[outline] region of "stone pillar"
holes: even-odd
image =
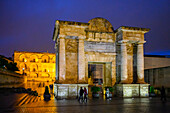
[[[121,42],[120,40],[121,46],[121,82],[119,83],[128,83],[128,79],[127,70],[127,50],[126,46],[127,40],[122,40]]]
[[[56,41],[55,44],[56,56],[56,65],[55,63],[56,71],[56,78],[55,76],[56,80],[59,80],[59,72],[58,68],[59,68],[58,64],[59,64],[58,60],[59,56],[59,50],[58,41]]]
[[[144,84],[145,83],[144,80],[144,57],[143,48],[143,44],[146,42],[144,41],[140,41],[139,43],[138,41],[137,50],[137,83]]]
[[[112,79],[112,86],[114,86],[116,82],[116,60],[115,62],[116,58],[116,55],[114,59],[112,62],[112,75],[111,73]]]
[[[80,83],[85,82],[85,60],[84,45],[84,39],[80,38],[78,44],[78,82]]]
[[[65,80],[66,68],[66,64],[65,51],[65,41],[64,37],[60,37],[59,48],[59,82],[63,82]]]

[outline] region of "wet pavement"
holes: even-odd
[[[39,96],[34,96],[27,93],[16,93],[6,92],[0,93],[0,113],[24,113],[22,112],[29,113],[170,113],[170,98],[167,99],[167,102],[162,102],[159,97],[151,98],[121,98],[115,97],[110,100],[107,100],[101,97],[99,99],[95,99],[89,98],[87,102],[88,103],[79,103],[76,99],[70,100],[56,100],[52,94],[53,91],[50,91],[52,96],[51,100],[49,101],[44,101],[43,99],[43,95],[45,88],[46,85],[50,85],[52,83],[44,83],[32,82],[25,85],[23,85],[27,88],[32,88],[32,90],[37,90],[39,94]]]
[[[151,98],[153,99],[147,98],[125,98],[127,99],[119,98],[114,98],[111,100],[105,100],[102,98],[98,98],[100,99],[88,99],[88,102],[86,103],[79,103],[76,99],[74,100],[60,100],[52,99],[49,101],[44,101],[43,99],[39,101],[26,104],[22,105],[17,105],[13,104],[12,99],[6,100],[8,100],[6,104],[9,102],[9,103],[8,105],[4,106],[2,102],[0,105],[0,112],[9,112],[20,113],[24,112],[29,113],[53,113],[51,112],[58,113],[169,113],[170,111],[170,101],[164,102],[161,101],[160,98]],[[12,102],[10,103],[9,101],[10,101]]]

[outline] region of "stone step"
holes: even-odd
[[[40,101],[40,97],[31,95],[30,97],[30,95],[26,97],[23,101],[18,104],[18,106],[22,106],[22,105],[36,102]]]
[[[27,104],[31,102],[31,100],[36,96],[32,96],[32,94],[24,104]]]
[[[18,104],[24,100],[28,95],[29,94],[24,94],[23,96],[19,98],[19,99],[15,102],[10,106],[18,106]]]
[[[30,97],[30,95],[27,96],[21,101],[16,105],[19,106],[20,106],[25,104],[27,100],[28,101]]]
[[[30,103],[35,102],[35,99],[38,97],[34,96],[31,100]]]
[[[22,96],[16,101],[12,104],[10,105],[11,107],[14,106],[22,106],[22,105],[31,103],[40,101],[42,99],[40,97],[27,94],[25,94]]]

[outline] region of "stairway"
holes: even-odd
[[[24,95],[11,106],[22,106],[22,105],[36,102],[41,101],[41,98],[39,96],[35,96],[27,94]]]

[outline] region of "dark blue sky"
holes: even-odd
[[[91,19],[97,17],[102,17],[110,21],[114,28],[115,29],[121,26],[131,26],[136,27],[151,28],[150,32],[146,34],[145,53],[154,53],[159,52],[163,53],[170,54],[170,5],[170,0],[0,0],[0,54],[10,57],[13,54],[14,50],[23,51],[27,51],[42,52],[44,51],[55,52],[54,47],[54,43],[52,40],[54,26],[57,19],[62,20],[72,21],[87,22]]]

